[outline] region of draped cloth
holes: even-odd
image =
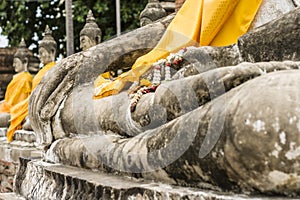
[[[28,72],[21,72],[13,76],[13,78],[8,85],[6,90],[5,97],[4,101],[0,104],[0,113],[10,113],[11,108],[28,97],[30,95],[32,88],[32,75]]]
[[[94,94],[94,98],[100,98],[119,93],[123,88],[127,82],[139,81],[140,77],[151,68],[152,64],[160,59],[165,58],[171,53],[179,50],[184,47],[191,46],[224,46],[236,43],[238,38],[245,33],[246,33],[252,22],[262,1],[263,0],[187,0],[180,9],[155,48],[147,54],[138,58],[134,64],[131,70],[122,74],[113,81],[106,79],[100,75],[94,82],[95,89]]]
[[[28,115],[28,104],[30,96],[28,96],[28,97],[11,108],[11,113],[10,111],[11,117],[11,122],[7,132],[7,138],[10,143],[13,139],[14,132],[22,128],[22,123],[27,115]],[[32,84],[32,90],[34,90],[40,82],[48,70],[50,70],[55,64],[55,62],[51,62],[46,65],[37,73],[33,79]]]

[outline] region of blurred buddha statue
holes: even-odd
[[[140,26],[144,26],[153,22],[166,16],[167,14],[166,12],[161,5],[158,0],[148,0],[148,3],[143,11],[141,12],[140,17]]]
[[[102,34],[101,30],[96,23],[92,12],[91,9],[88,13],[85,26],[83,28],[80,32],[80,48],[83,50],[85,50],[100,43]]]
[[[30,52],[26,47],[26,45],[24,39],[22,38],[21,42],[17,51],[14,55],[13,64],[14,69],[16,73],[13,77],[8,86],[5,94],[5,98],[0,104],[0,127],[8,127],[9,123],[11,108],[28,97],[30,95],[32,87],[32,76],[28,71],[29,57],[31,56]]]
[[[32,91],[39,84],[42,79],[51,68],[56,64],[55,61],[57,48],[57,44],[53,37],[52,36],[52,32],[48,26],[46,26],[44,38],[40,41],[39,46],[39,56],[40,60],[43,65],[43,67],[35,76],[32,81]],[[7,135],[8,141],[12,141],[13,139],[14,132],[19,129],[21,129],[26,117],[27,117],[28,113],[28,101],[30,96],[27,97],[27,98],[15,105],[11,108],[11,123],[7,132]],[[30,127],[29,121],[27,119],[26,122],[26,127]]]

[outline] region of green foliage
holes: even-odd
[[[2,34],[8,36],[10,46],[17,46],[23,36],[28,46],[33,45],[33,50],[36,54],[37,52],[38,41],[42,39],[42,35],[47,24],[53,29],[53,35],[59,46],[58,53],[66,56],[66,46],[65,39],[66,35],[65,28],[65,4],[63,0],[9,0],[0,0],[0,25],[3,30]],[[102,41],[112,38],[116,33],[116,17],[115,0],[73,0],[73,11],[74,39],[75,51],[80,51],[79,46],[79,32],[84,26],[87,14],[90,9],[92,10],[97,23],[102,31]],[[124,0],[120,2],[121,4],[121,24],[123,32],[131,30],[139,27],[139,14],[145,7],[147,0]]]

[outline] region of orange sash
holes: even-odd
[[[119,93],[127,82],[131,82],[138,81],[140,77],[151,68],[152,64],[160,59],[165,58],[171,53],[175,52],[184,47],[195,45],[196,46],[200,45],[203,46],[209,45],[216,46],[226,46],[237,42],[238,37],[246,33],[251,23],[254,18],[262,0],[187,0],[180,9],[155,48],[147,54],[138,58],[130,71],[122,74],[113,81],[107,80],[100,75],[95,82],[95,89],[94,98],[100,98]]]

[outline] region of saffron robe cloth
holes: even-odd
[[[27,115],[28,115],[28,103],[30,96],[28,96],[28,97],[11,108],[11,113],[10,111],[11,117],[11,122],[7,132],[7,138],[10,143],[13,139],[14,132],[22,128],[22,123]],[[33,79],[32,86],[32,90],[34,90],[40,82],[48,70],[50,70],[55,64],[55,62],[51,62],[46,65],[37,73]]]
[[[113,81],[105,79],[101,74],[95,81],[94,84],[95,89],[94,94],[94,98],[100,98],[119,93],[127,82],[139,81],[140,76],[151,69],[152,64],[160,59],[165,58],[171,53],[179,50],[184,47],[191,46],[224,46],[236,43],[238,38],[245,33],[246,33],[252,22],[262,1],[263,0],[187,0],[180,9],[155,48],[147,54],[137,59],[130,71],[122,74]]]
[[[8,85],[6,91],[4,100],[0,105],[0,113],[10,113],[11,108],[28,97],[30,94],[32,90],[32,82],[33,78],[31,74],[28,72],[23,71],[13,76],[13,78]]]

